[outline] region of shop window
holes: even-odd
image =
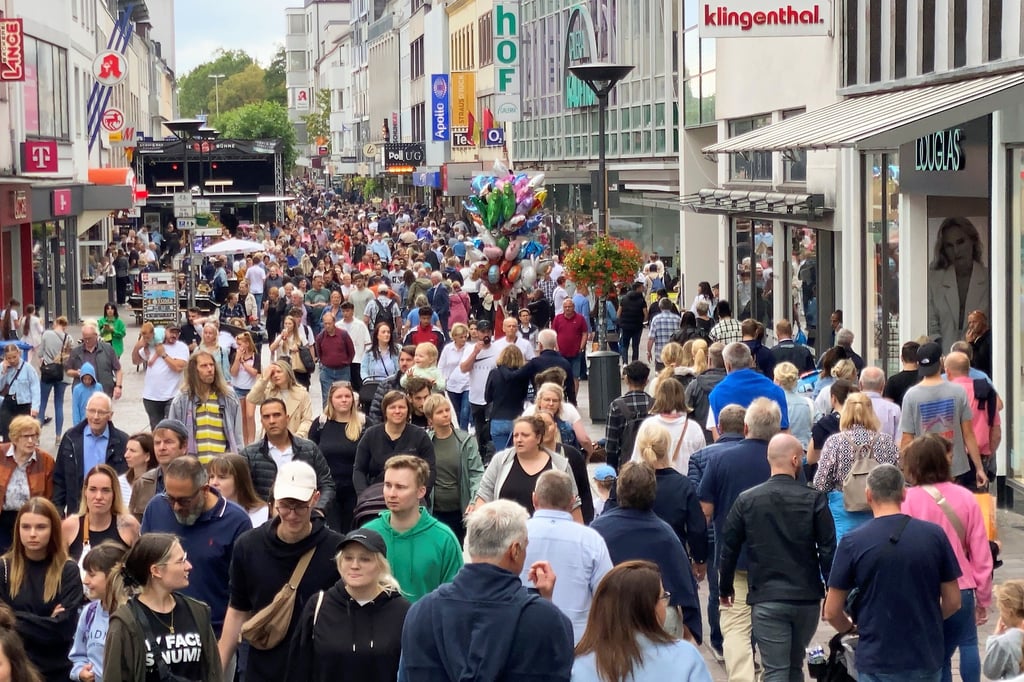
[[[988,0],[988,9],[987,16],[988,20],[987,33],[987,56],[989,61],[995,61],[1002,58],[1002,33],[1003,5],[1002,0]]]
[[[806,183],[806,150],[791,150],[782,153],[784,172],[784,182],[789,183]],[[782,119],[785,120],[804,113],[805,109],[801,108],[797,109],[787,110],[782,113]]]
[[[26,35],[24,43],[24,55],[26,67],[26,75],[23,91],[24,95],[25,131],[27,135],[65,139],[70,138],[68,104],[67,50]]]
[[[965,66],[967,62],[967,0],[953,0],[953,13],[952,17],[953,41],[953,64],[954,68]]]
[[[865,215],[866,222],[863,271],[865,279],[865,295],[864,308],[867,327],[864,331],[865,362],[882,368],[889,377],[900,370],[899,354],[902,341],[899,336],[899,279],[900,257],[899,232],[899,154],[869,154],[863,156]]]
[[[731,235],[733,258],[735,265],[732,301],[735,318],[741,320],[752,318],[762,323],[770,334],[774,334],[773,307],[774,294],[773,287],[774,246],[773,222],[738,218],[733,220]]]
[[[936,12],[936,0],[922,0],[920,13],[921,74],[932,73],[935,69]]]
[[[858,61],[859,47],[858,43],[859,9],[859,3],[854,0],[844,3],[846,15],[843,23],[844,37],[844,56],[845,85],[855,85],[858,81]]]
[[[882,24],[882,0],[868,0],[868,82],[877,82],[881,80],[882,46],[881,28]]]
[[[893,75],[898,80],[907,76],[907,1],[899,1],[895,3],[892,29],[894,48]]]
[[[772,154],[768,152],[745,152],[731,155],[730,170],[730,179],[736,181],[772,182]],[[730,137],[734,137],[768,125],[772,117],[768,115],[730,121]]]

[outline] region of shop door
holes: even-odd
[[[831,345],[831,331],[828,318],[835,308],[834,251],[835,233],[798,224],[785,224],[785,237],[789,252],[787,279],[790,283],[785,306],[785,317],[791,321],[796,335],[798,326],[807,337],[807,343],[819,358]]]
[[[769,339],[774,337],[774,318],[773,303],[775,294],[773,285],[774,247],[773,222],[747,218],[735,218],[732,223],[731,238],[732,261],[734,265],[734,277],[731,289],[731,301],[734,318],[741,321],[750,318],[760,321],[764,326]]]

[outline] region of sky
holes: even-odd
[[[212,55],[217,48],[245,50],[265,67],[285,38],[286,24],[284,11],[286,7],[301,7],[304,0],[175,0],[176,76],[181,77],[200,64],[210,60]]]

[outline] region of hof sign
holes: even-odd
[[[500,0],[495,3],[493,14],[493,59],[495,66],[494,112],[499,120],[510,122],[522,121],[522,113],[520,61],[521,41],[520,0]]]
[[[449,140],[450,134],[450,125],[449,76],[445,74],[433,74],[431,78],[431,119],[432,141],[441,142]]]
[[[401,167],[415,167],[423,164],[425,159],[425,149],[423,143],[386,143],[384,146],[384,164],[385,168]]]

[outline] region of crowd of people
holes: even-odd
[[[609,406],[604,438],[593,438],[578,403],[600,302],[573,282],[556,255],[535,289],[517,300],[492,296],[466,227],[422,206],[351,204],[335,193],[301,185],[287,221],[260,227],[261,253],[211,262],[210,280],[221,307],[211,315],[192,308],[177,325],[144,324],[133,340],[119,318],[120,296],[73,338],[66,318],[38,330],[28,306],[12,325],[33,332],[31,358],[8,345],[0,374],[0,503],[0,680],[315,680],[712,680],[701,645],[739,682],[804,680],[806,653],[823,613],[841,642],[856,643],[856,669],[864,681],[949,679],[955,650],[964,681],[979,681],[982,665],[977,633],[995,599],[1000,620],[983,667],[1004,680],[1020,674],[1024,588],[1015,580],[993,589],[997,552],[988,486],[999,441],[1001,403],[970,342],[960,341],[947,352],[926,338],[903,345],[903,372],[891,377],[864,363],[836,310],[835,344],[819,357],[780,319],[770,346],[761,320],[735,319],[716,287],[702,281],[682,315],[669,293],[672,283],[656,253],[606,308],[625,387]],[[142,399],[150,431],[125,434],[112,421],[118,401]],[[153,245],[146,263],[160,263],[178,241],[155,230],[131,239]],[[124,395],[123,362],[144,372],[141,396]],[[53,395],[55,454],[39,445]],[[64,395],[71,387],[74,422],[65,430]],[[707,579],[709,596],[702,605],[698,585]]]

